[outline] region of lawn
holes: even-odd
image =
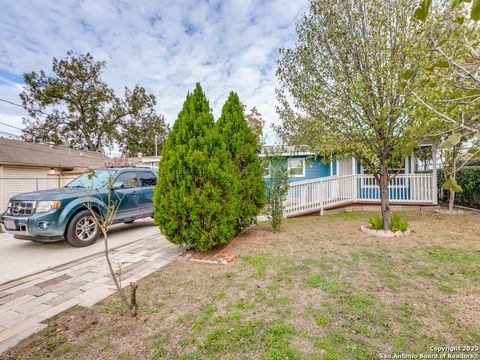
[[[272,233],[268,224],[260,224],[235,240],[228,251],[237,255],[234,262],[225,266],[196,263],[184,259],[172,263],[139,283],[140,316],[133,320],[124,310],[115,295],[89,309],[76,307],[49,321],[48,328],[23,341],[5,355],[11,358],[114,359],[376,359],[379,353],[431,353],[430,346],[480,345],[480,215],[470,213],[452,216],[421,212],[409,212],[402,215],[410,222],[413,233],[409,238],[382,239],[369,237],[359,231],[360,225],[365,224],[371,214],[348,213],[287,220],[280,234]]]

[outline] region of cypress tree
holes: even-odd
[[[168,136],[162,152],[162,157],[159,163],[159,177],[154,196],[155,220],[162,232],[172,243],[191,246],[201,251],[205,251],[221,244],[227,243],[235,234],[239,208],[236,195],[238,182],[235,176],[234,165],[216,128],[207,98],[198,82],[193,93],[188,93],[182,109]]]
[[[241,204],[237,224],[237,232],[255,222],[256,217],[264,205],[264,194],[263,171],[258,157],[259,147],[258,138],[248,125],[245,118],[243,107],[239,100],[238,95],[232,91],[222,109],[222,113],[217,122],[217,127],[225,143],[231,158],[235,165],[237,175],[239,182],[238,196]]]

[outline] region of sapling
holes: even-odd
[[[106,197],[103,202],[106,205],[102,208],[98,207],[96,203],[91,201],[92,194],[86,190],[86,200],[83,204],[90,212],[97,226],[103,235],[104,241],[104,254],[109,270],[117,291],[122,301],[129,310],[134,318],[137,314],[137,308],[136,293],[138,286],[136,283],[130,282],[130,300],[128,300],[127,296],[121,285],[121,267],[117,273],[113,267],[110,257],[108,237],[108,228],[112,225],[120,205],[123,197],[113,189],[113,177],[110,175],[105,186],[108,189]],[[96,172],[92,169],[88,169],[88,179],[96,178]],[[98,189],[94,189],[96,195],[100,198],[100,195]]]

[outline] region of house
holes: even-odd
[[[273,153],[282,158],[289,175],[289,189],[285,206],[286,216],[295,216],[319,211],[322,215],[325,209],[333,209],[350,205],[379,205],[380,197],[378,184],[373,175],[367,174],[362,164],[353,157],[333,157],[326,159],[302,146],[285,146],[268,146],[263,149],[262,156]],[[392,204],[401,205],[431,206],[437,204],[436,166],[433,166],[432,173],[415,173],[416,163],[413,152],[402,160],[402,167],[389,169],[393,176],[389,184],[389,197]],[[432,163],[436,164],[436,150],[434,144],[423,144],[432,148]],[[268,181],[270,174],[270,164],[267,163],[264,170],[264,180]]]
[[[153,169],[158,170],[158,164],[160,160],[161,156],[140,156],[138,157],[131,157],[127,158],[127,160],[129,164],[129,166],[138,167],[147,167]]]
[[[110,161],[109,157],[100,153],[90,151],[76,150],[53,145],[34,143],[4,138],[0,138],[0,211],[6,210],[9,198],[15,194],[25,192],[43,190],[62,186],[67,183],[90,167],[100,167]]]

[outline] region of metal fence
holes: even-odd
[[[45,190],[54,189],[62,187],[74,179],[74,177],[62,177],[53,176],[49,177],[35,178],[16,177],[0,178],[0,213],[6,210],[10,198],[17,194]]]

